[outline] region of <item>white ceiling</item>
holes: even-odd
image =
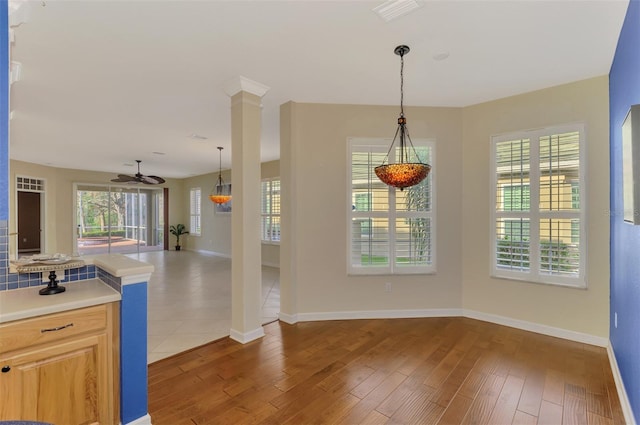
[[[15,28],[11,59],[21,63],[21,79],[11,87],[10,158],[57,167],[124,173],[135,173],[134,159],[142,160],[142,173],[177,179],[218,171],[218,146],[223,146],[223,168],[230,167],[230,101],[224,90],[225,83],[242,76],[271,87],[263,98],[261,157],[264,162],[279,158],[279,105],[287,101],[333,103],[399,105],[399,58],[392,51],[399,44],[408,44],[412,50],[405,58],[405,105],[464,106],[609,73],[628,0],[502,1],[421,1],[418,10],[387,23],[371,10],[383,1],[148,1],[45,0],[23,2],[19,13],[26,21]],[[389,118],[389,138],[395,130],[396,116]],[[441,53],[450,54],[445,61],[432,58]],[[207,139],[192,138],[192,133]]]

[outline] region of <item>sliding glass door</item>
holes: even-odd
[[[77,251],[80,255],[104,253],[137,253],[143,251],[153,251],[162,250],[164,245],[164,221],[163,210],[164,198],[162,188],[110,186],[76,184],[76,241]]]

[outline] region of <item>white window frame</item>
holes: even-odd
[[[272,183],[278,181],[280,188],[280,197],[281,195],[281,182],[280,177],[276,177],[272,178],[261,179],[261,197],[265,194],[262,190],[262,184],[267,183],[269,184],[269,190],[267,196],[271,198],[269,204],[273,208],[273,188]],[[272,232],[269,232],[269,238],[264,238],[265,234],[261,229],[261,243],[266,244],[279,245],[280,243],[281,234],[279,234],[280,238],[274,240]],[[265,217],[269,218],[269,221],[272,222],[273,217],[281,217],[280,213],[277,214],[273,213],[273,209],[272,209],[266,213],[262,212],[262,205],[263,199],[261,199],[261,219]],[[281,209],[281,204],[279,206]],[[280,200],[281,203],[281,197]]]
[[[580,288],[587,288],[586,266],[587,249],[586,214],[587,197],[586,184],[586,142],[585,127],[583,123],[573,123],[532,130],[528,130],[493,136],[491,140],[491,198],[490,213],[491,277],[501,278],[561,286]],[[540,201],[540,173],[539,158],[540,138],[564,133],[579,132],[579,185],[580,207],[577,216],[580,220],[579,231],[579,253],[580,259],[576,276],[571,276],[541,273],[539,256],[540,248],[540,228],[539,224],[541,219],[570,219],[575,218],[577,212],[540,210],[538,206]],[[497,173],[496,150],[498,143],[513,140],[529,140],[530,148],[529,178],[530,202],[530,211],[517,211],[501,212],[497,210],[499,197]],[[530,242],[529,249],[529,270],[510,270],[498,267],[498,237],[497,220],[502,217],[506,219],[513,218],[522,218],[529,219]]]
[[[377,211],[361,212],[353,211],[352,163],[352,153],[361,148],[367,148],[382,153],[387,153],[393,140],[386,138],[348,138],[347,159],[346,198],[347,212],[347,270],[349,275],[385,275],[436,274],[436,212],[437,208],[436,197],[436,158],[435,139],[413,139],[412,144],[417,147],[425,147],[430,149],[430,155],[429,162],[432,168],[427,178],[431,179],[430,186],[430,210],[426,212],[396,212],[395,205],[395,194],[397,189],[389,186],[389,211]],[[365,266],[354,264],[352,260],[353,240],[353,230],[352,219],[364,216],[386,218],[389,223],[389,246],[388,253],[390,261],[388,265],[369,265]],[[398,217],[430,218],[430,232],[429,236],[430,244],[431,261],[429,265],[397,266],[393,260],[394,256],[396,240],[395,229],[395,222]],[[371,172],[374,173],[373,169],[379,164],[372,164]],[[378,178],[374,174],[373,178]]]
[[[202,192],[200,187],[190,188],[190,200],[189,204],[190,208],[190,221],[189,232],[190,236],[201,236],[202,228],[201,230],[202,222]]]

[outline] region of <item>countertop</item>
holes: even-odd
[[[84,260],[85,264],[94,264],[114,276],[119,277],[141,274],[153,273],[155,267],[151,264],[130,258],[121,254],[99,254],[97,255],[93,255],[78,257],[79,259]]]
[[[35,264],[40,268],[47,271],[67,269],[74,265],[72,263],[76,262],[78,267],[85,265],[95,265],[106,271],[116,277],[120,277],[151,273],[154,271],[154,265],[128,257],[121,254],[95,254],[97,255],[77,256],[70,256],[71,262],[67,264],[52,265],[48,266],[40,264]],[[10,263],[10,273],[18,273],[18,269],[15,264]],[[29,270],[23,273],[32,272]]]
[[[99,279],[91,279],[66,283],[62,285],[66,288],[65,292],[53,295],[42,296],[37,292],[45,286],[41,286],[5,291],[0,291],[0,323],[80,308],[122,300],[120,293]]]

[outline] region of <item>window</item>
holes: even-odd
[[[492,243],[492,271],[494,276],[545,283],[584,287],[586,280],[584,274],[584,258],[585,246],[583,200],[584,174],[581,170],[581,146],[584,141],[584,130],[582,125],[569,125],[494,137],[492,141],[493,171],[493,197],[495,209],[492,219],[493,234]]]
[[[137,187],[126,185],[74,184],[76,197],[75,214],[77,252],[82,255],[115,252],[129,253],[152,250],[162,250],[164,245],[164,219],[163,215],[164,197],[162,189],[150,188],[146,185]]]
[[[350,164],[348,184],[348,264],[349,274],[414,274],[435,272],[435,205],[433,192],[434,176],[433,172],[420,184],[401,191],[383,184],[375,174],[374,168],[382,163],[389,149],[390,140],[378,139],[351,139],[349,145]],[[412,141],[420,160],[434,165],[434,143],[426,140]],[[399,153],[399,147],[389,154],[393,162]],[[414,153],[410,148],[410,160],[416,160]]]
[[[266,179],[261,182],[261,238],[263,242],[267,242],[276,243],[280,241],[280,179]]]
[[[190,226],[189,231],[191,235],[200,236],[201,234],[201,188],[190,188]]]
[[[38,192],[44,192],[44,187],[45,183],[43,179],[32,178],[26,177],[16,176],[16,190]]]

